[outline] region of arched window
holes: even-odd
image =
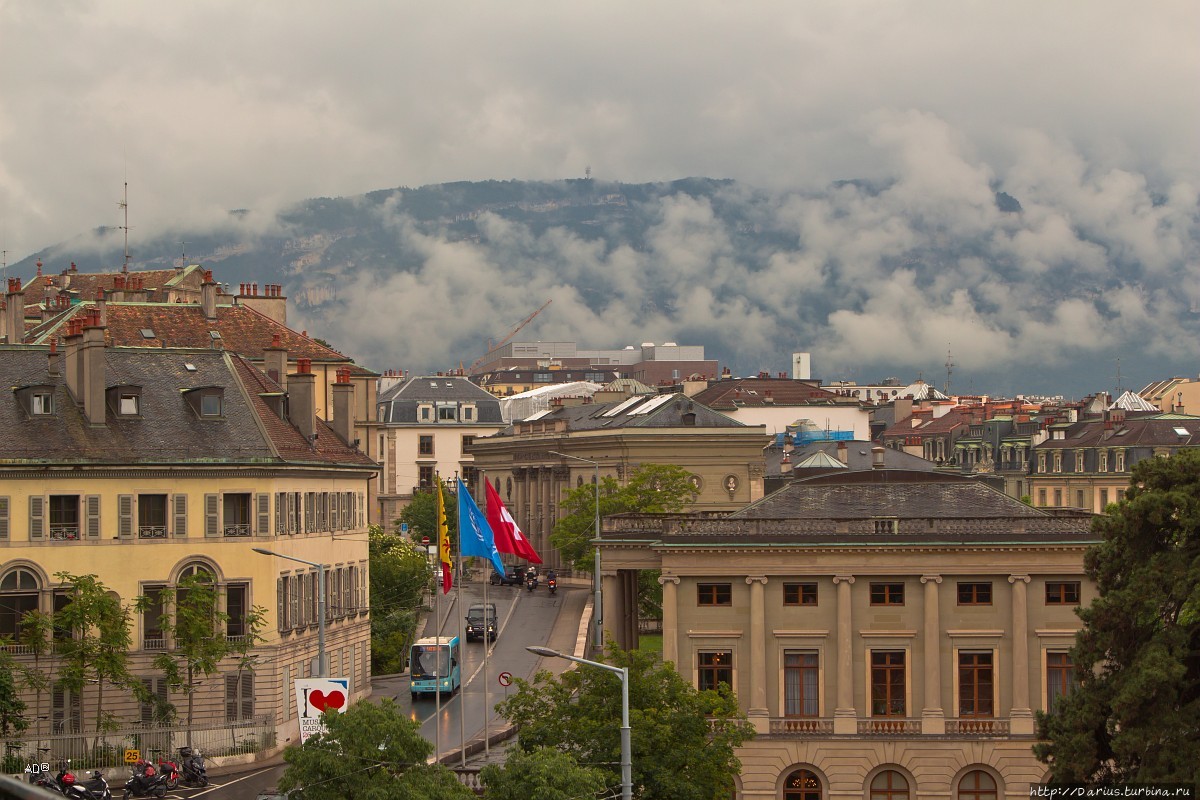
[[[975,770],[964,775],[959,784],[958,797],[962,800],[997,800],[998,792],[996,782],[990,774],[981,770]]]
[[[790,774],[787,778],[784,785],[784,800],[822,800],[822,789],[820,780],[812,771],[805,769],[799,769]]]
[[[19,635],[22,617],[28,612],[37,610],[39,605],[39,585],[36,575],[30,570],[18,567],[9,571],[0,581],[0,636],[10,636],[15,638]]]
[[[907,781],[900,773],[894,770],[885,770],[874,777],[870,784],[870,800],[909,800],[909,789]]]

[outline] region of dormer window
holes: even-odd
[[[55,412],[54,387],[46,385],[15,387],[14,392],[19,403],[27,414],[34,417],[53,416]]]
[[[54,411],[53,396],[51,392],[36,392],[31,395],[31,413],[34,415],[53,415]]]
[[[223,417],[223,397],[224,389],[220,387],[202,387],[194,389],[186,390],[184,396],[192,410],[202,419],[218,419]]]
[[[141,413],[141,396],[142,390],[140,386],[121,385],[121,386],[109,387],[106,391],[108,405],[115,415],[119,417],[139,417]]]

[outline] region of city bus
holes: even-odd
[[[452,695],[461,685],[461,669],[460,640],[456,635],[452,637],[427,637],[417,640],[410,648],[410,689],[414,700],[421,694],[441,692]]]

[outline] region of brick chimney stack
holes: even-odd
[[[105,328],[101,323],[99,309],[90,309],[88,313],[83,331],[81,344],[82,380],[81,386],[84,411],[89,423],[94,426],[104,425],[106,420],[105,393],[105,343],[104,336]]]
[[[6,295],[6,309],[4,331],[9,344],[18,344],[22,342],[24,333],[24,292],[20,278],[9,278]]]
[[[311,358],[298,358],[296,372],[288,376],[289,418],[311,444],[315,444],[317,429],[315,405],[315,385],[316,377],[311,370]]]
[[[340,438],[351,447],[355,447],[355,421],[354,387],[350,378],[351,371],[349,367],[338,367],[336,374],[336,381],[331,388],[332,392],[333,417],[332,426]]]
[[[264,348],[264,372],[286,391],[288,383],[287,369],[288,361],[288,350],[282,346],[280,333],[274,333],[270,346]]]
[[[213,279],[211,270],[205,270],[203,274],[203,281],[201,287],[201,304],[205,319],[211,321],[216,319],[217,295],[217,284]]]
[[[52,377],[57,377],[61,375],[61,365],[62,357],[58,350],[58,340],[56,336],[50,339],[50,349],[48,355],[48,375]]]

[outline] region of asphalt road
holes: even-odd
[[[485,671],[483,642],[462,642],[463,686],[453,697],[444,698],[439,712],[435,698],[431,696],[412,701],[407,675],[378,676],[372,678],[372,699],[391,696],[406,713],[421,723],[421,731],[445,762],[455,767],[462,761],[452,755],[460,752],[460,740],[469,742],[484,732],[484,711],[504,699],[505,690],[499,683],[500,673],[507,672],[516,677],[530,678],[539,667],[559,672],[570,664],[562,659],[544,660],[524,649],[530,645],[546,645],[565,652],[574,652],[579,620],[589,595],[585,587],[562,587],[551,597],[543,584],[533,593],[518,587],[487,586],[487,601],[495,603],[501,626],[497,640],[491,644]],[[211,785],[202,789],[181,788],[166,795],[175,800],[187,800],[202,797],[206,800],[251,800],[274,789],[285,768],[282,762],[255,766],[241,773],[213,777]],[[465,607],[484,600],[481,585],[464,586],[460,607],[457,590],[440,598],[438,613],[429,615],[423,635],[456,635],[459,621],[465,618]],[[495,733],[506,724],[493,710],[488,717],[488,731]],[[120,795],[120,787],[113,784],[114,794]],[[474,757],[468,763],[477,763],[481,757]]]

